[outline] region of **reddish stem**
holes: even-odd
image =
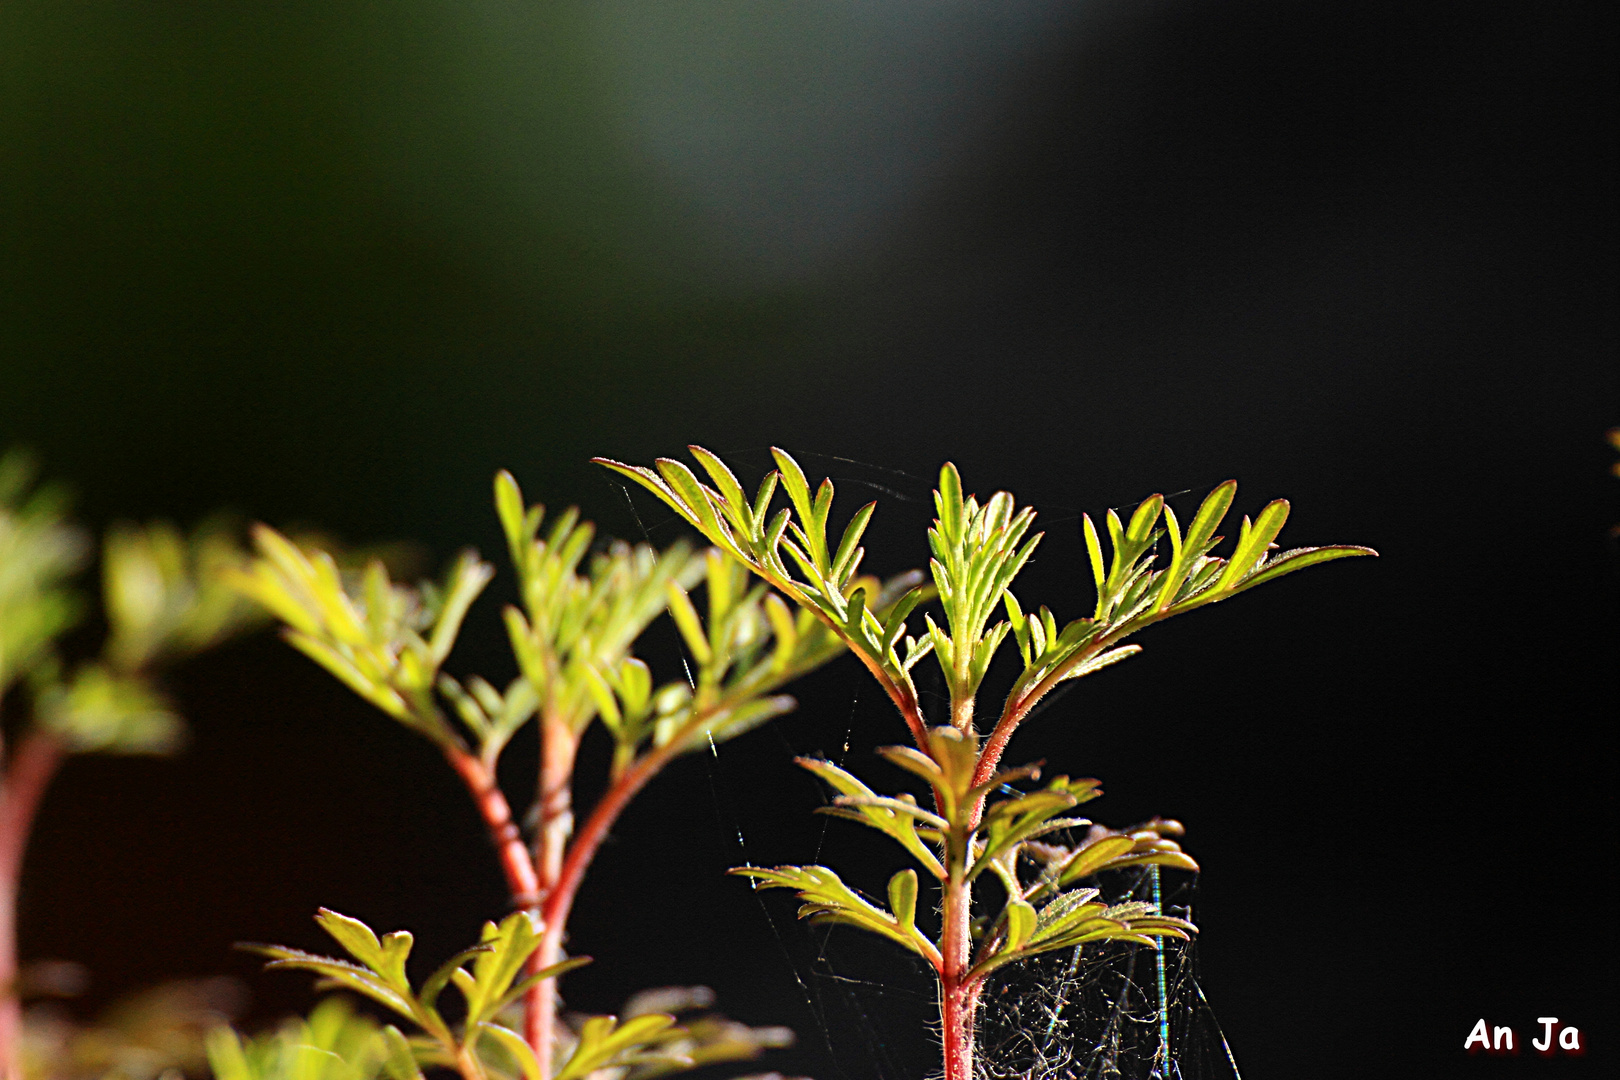
[[[26,734],[13,752],[0,785],[0,1080],[21,1080],[19,1053],[21,1010],[17,993],[18,959],[16,931],[16,904],[22,862],[35,814],[46,788],[66,755],[66,749],[57,738],[36,730]]]
[[[461,778],[471,793],[493,841],[515,907],[538,912],[541,899],[539,881],[533,861],[514,820],[508,803],[497,783],[493,772],[480,758],[457,746],[450,746],[444,751],[448,762]]]
[[[547,892],[543,909],[545,939],[540,952],[560,953],[563,932],[579,887],[588,868],[613,825],[631,800],[676,754],[683,740],[677,738],[641,758],[613,783],[594,807],[566,853],[553,887]]]
[[[973,1034],[977,994],[968,976],[972,960],[972,943],[970,927],[971,889],[965,881],[957,879],[947,882],[944,900],[940,994],[945,1080],[972,1080],[974,1055]]]

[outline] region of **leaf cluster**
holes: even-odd
[[[880,754],[930,784],[934,806],[924,809],[911,794],[880,795],[830,761],[800,760],[838,793],[825,812],[862,823],[892,838],[942,889],[943,924],[936,938],[917,927],[918,871],[908,866],[889,879],[887,907],[859,895],[826,866],[736,867],[759,888],[792,888],[802,902],[801,918],[856,926],[894,941],[928,960],[941,978],[942,1001],[977,1002],[976,988],[996,968],[1051,950],[1111,939],[1145,943],[1195,932],[1192,924],[1139,903],[1104,904],[1097,889],[1074,886],[1100,872],[1141,865],[1198,868],[1174,839],[1181,827],[1159,819],[1122,833],[1093,825],[1078,845],[1055,840],[1092,824],[1068,812],[1099,794],[1097,781],[1058,777],[1040,789],[1018,793],[1012,783],[1039,778],[1037,767],[1001,770],[1001,758],[1018,726],[1056,685],[1097,671],[1140,651],[1126,639],[1155,622],[1223,600],[1308,566],[1374,552],[1353,545],[1277,550],[1290,505],[1279,498],[1242,520],[1229,554],[1215,554],[1237,485],[1228,480],[1207,495],[1185,529],[1160,494],[1144,499],[1126,519],[1111,509],[1103,518],[1111,555],[1089,514],[1081,527],[1096,596],[1090,615],[1063,623],[1044,605],[1027,612],[1012,590],[1043,536],[1033,531],[1035,513],[1002,490],[982,501],[966,492],[954,464],[941,467],[929,532],[931,591],[914,580],[879,598],[853,581],[873,503],[856,510],[835,547],[828,531],[834,492],[830,479],[814,489],[790,454],[772,449],[775,466],[750,497],[720,458],[696,446],[689,448],[709,482],[675,459],[659,458],[651,468],[595,459],[646,488],[721,550],[818,618],[846,643],[884,688],[911,732],[914,747],[885,747]],[[1015,642],[1020,668],[993,724],[983,736],[975,726],[976,701],[988,670],[1008,638]],[[948,724],[931,727],[923,715],[910,672],[932,652],[951,695]],[[967,1075],[974,1005],[958,1005],[969,1013],[944,1019],[957,1045],[947,1048],[947,1074]],[[1004,894],[995,916],[971,920],[973,889],[988,870]],[[939,607],[923,611],[919,633],[906,620],[933,594]],[[787,507],[772,508],[778,486],[787,493]]]
[[[944,796],[939,814],[922,808],[910,793],[880,796],[847,771],[827,760],[798,759],[839,794],[823,812],[871,827],[898,843],[942,888],[967,887],[986,870],[1002,884],[1005,897],[999,916],[980,926],[978,959],[966,976],[972,984],[1000,966],[1044,952],[1101,940],[1151,941],[1155,937],[1185,937],[1196,929],[1189,922],[1161,915],[1147,904],[1100,904],[1096,888],[1071,890],[1067,887],[1097,874],[1133,866],[1154,865],[1197,871],[1197,865],[1169,835],[1180,835],[1179,824],[1157,820],[1121,834],[1066,813],[1101,794],[1098,781],[1058,776],[1041,788],[992,802],[977,822],[969,809],[992,791],[1014,791],[1013,781],[1040,778],[1035,766],[996,773],[987,783],[973,783],[977,749],[953,727],[943,726],[929,732],[929,754],[907,747],[881,747],[879,754],[926,781]],[[907,867],[888,881],[888,909],[861,896],[825,866],[786,866],[773,868],[740,867],[731,872],[754,880],[758,888],[792,888],[803,903],[798,915],[814,922],[852,925],[898,942],[943,972],[942,945],[917,926],[918,873]],[[1054,842],[1053,835],[1092,826],[1082,842],[1072,846]],[[1026,884],[1021,871],[1028,866],[1038,873]]]
[[[792,706],[790,699],[770,695],[776,687],[835,656],[843,646],[807,617],[794,617],[780,599],[748,586],[741,573],[713,555],[696,555],[682,542],[663,550],[615,541],[593,553],[594,527],[569,508],[546,527],[544,506],[525,506],[516,481],[504,471],[495,478],[495,503],[518,579],[521,606],[508,606],[502,614],[520,674],[502,691],[477,675],[460,680],[442,671],[469,607],[495,572],[472,551],[462,553],[441,583],[408,587],[392,581],[379,561],[359,575],[345,574],[331,552],[301,547],[266,525],[254,530],[257,557],[233,582],[282,621],[286,639],[382,711],[444,746],[468,749],[491,767],[518,728],[537,716],[577,737],[598,718],[616,742],[615,771],[622,774],[642,751],[671,747],[678,753],[735,736]],[[652,620],[671,613],[695,662],[695,676],[655,685],[651,671],[632,649]],[[707,620],[700,616],[687,590],[705,583]],[[435,689],[451,712],[440,710]]]
[[[154,679],[157,669],[211,647],[254,624],[259,617],[224,581],[245,558],[226,524],[206,522],[187,536],[167,522],[114,525],[104,540],[101,588],[108,631],[99,656],[68,668],[57,651],[58,638],[77,623],[89,606],[72,581],[91,553],[90,537],[67,519],[67,501],[60,488],[34,486],[34,466],[27,456],[14,452],[0,459],[0,696],[21,680],[33,695],[35,723],[69,750],[164,754],[179,745],[182,722]]]
[[[1289,513],[1287,500],[1274,500],[1252,521],[1244,516],[1234,550],[1227,558],[1212,553],[1223,537],[1216,532],[1234,500],[1236,483],[1229,480],[1208,494],[1183,535],[1177,516],[1158,494],[1141,502],[1127,524],[1111,509],[1104,518],[1113,554],[1105,561],[1098,531],[1088,514],[1081,522],[1098,597],[1091,616],[1061,625],[1046,606],[1026,615],[1011,588],[1043,535],[1031,532],[1035,512],[999,491],[982,503],[965,493],[955,465],[944,464],[934,496],[937,516],[930,533],[932,591],[907,576],[882,589],[853,577],[864,553],[859,543],[876,505],[870,502],[856,511],[834,547],[828,530],[835,487],[827,478],[813,492],[803,471],[789,453],[772,448],[777,468],[764,477],[751,499],[724,461],[696,445],[689,450],[711,481],[706,484],[679,460],[659,458],[652,469],[598,457],[598,462],[645,487],[719,548],[830,626],[862,660],[900,709],[920,747],[927,740],[910,669],[932,651],[952,693],[952,724],[966,733],[972,723],[975,696],[999,647],[1012,636],[1023,663],[1000,720],[1013,726],[1059,682],[1089,674],[1139,651],[1120,642],[1154,622],[1219,601],[1313,564],[1373,552],[1358,546],[1327,546],[1274,553],[1275,541]],[[915,636],[905,620],[933,592],[938,596],[945,626],[925,613],[923,631]],[[1155,567],[1159,540],[1169,539],[1169,565]],[[789,506],[772,510],[778,486],[787,493]]]
[[[914,572],[883,582],[857,574],[865,553],[860,543],[876,505],[870,502],[857,510],[834,545],[828,531],[835,488],[828,478],[813,490],[798,463],[783,450],[771,448],[777,468],[764,477],[751,499],[729,468],[715,454],[694,445],[689,449],[712,482],[706,485],[682,462],[660,457],[654,470],[602,458],[592,459],[646,487],[715,546],[816,617],[850,647],[897,701],[917,701],[909,670],[932,646],[906,634],[905,618],[929,595]],[[772,511],[779,486],[785,492],[789,505]]]
[[[306,1018],[291,1018],[273,1031],[245,1040],[228,1026],[215,1027],[207,1036],[207,1061],[216,1080],[382,1080],[412,1080],[418,1072],[414,1059],[401,1050],[398,1030],[387,1036],[383,1026],[366,1014],[356,1012],[346,998],[335,994],[321,1001]]]
[[[637,1080],[706,1064],[752,1058],[763,1048],[791,1041],[782,1029],[754,1029],[711,1015],[681,1025],[676,1014],[710,1003],[702,989],[651,991],[629,1001],[623,1015],[582,1017],[563,1045],[564,1058],[552,1077],[542,1078],[533,1051],[506,1019],[530,987],[591,961],[580,956],[519,978],[541,940],[539,923],[528,912],[516,912],[498,924],[486,924],[480,943],[452,957],[415,988],[404,970],[414,941],[405,930],[379,936],[358,920],[322,908],[316,921],[354,959],[342,960],[280,946],[243,946],[271,958],[266,968],[308,970],[320,976],[322,987],[349,989],[379,1003],[410,1022],[421,1034],[408,1037],[396,1027],[327,1017],[326,1034],[296,1044],[276,1037],[246,1048],[228,1031],[214,1035],[209,1047],[220,1080],[277,1080],[294,1075],[286,1071],[286,1055],[313,1045],[342,1059],[309,1080],[370,1080],[385,1072],[390,1080],[421,1080],[424,1065],[455,1068],[467,1080],[584,1080],[603,1069],[625,1070]],[[455,1024],[446,1019],[439,1002],[443,991],[453,985],[464,999],[463,1017]],[[347,1052],[332,1044],[346,1038]]]
[[[537,983],[589,962],[589,958],[573,958],[520,979],[525,963],[541,942],[541,927],[529,912],[517,911],[498,924],[486,923],[480,943],[447,960],[417,988],[412,987],[405,968],[414,940],[408,931],[396,931],[379,937],[361,921],[321,908],[316,921],[353,958],[352,962],[279,946],[243,946],[271,958],[268,969],[306,969],[322,977],[322,987],[349,989],[379,1003],[419,1027],[424,1037],[411,1041],[391,1024],[381,1029],[386,1051],[383,1063],[393,1080],[420,1080],[422,1063],[458,1069],[466,1080],[481,1080],[486,1074],[479,1047],[486,1038],[516,1060],[526,1080],[543,1080],[532,1052],[518,1033],[496,1021],[499,1013]],[[452,1026],[440,1011],[439,996],[454,984],[465,1004],[463,1021]]]

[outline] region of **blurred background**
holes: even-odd
[[[980,494],[1005,486],[1040,509],[1049,535],[1019,594],[1072,619],[1090,604],[1076,515],[1239,478],[1239,510],[1290,497],[1292,544],[1368,543],[1382,559],[1335,564],[1151,632],[1145,655],[1083,684],[1030,725],[1011,755],[1106,781],[1100,821],[1178,816],[1201,863],[1201,983],[1247,1076],[1459,1075],[1599,1069],[1615,1031],[1612,755],[1599,749],[1616,716],[1617,494],[1603,431],[1620,420],[1616,357],[1614,13],[1607,4],[1049,2],[608,3],[7,2],[0,6],[0,442],[34,447],[92,524],[233,510],[280,525],[311,524],[352,543],[411,538],[436,566],[465,544],[500,552],[488,481],[503,466],[549,506],[577,504],[609,534],[671,542],[670,517],[585,462],[594,453],[640,463],[698,441],[759,476],[773,442],[840,484],[847,511],[879,493],[866,564],[887,573],[923,564],[933,472],[950,458]],[[449,955],[503,908],[502,885],[470,805],[433,752],[266,634],[193,662],[173,680],[193,732],[175,760],[74,759],[44,804],[22,883],[22,955],[80,960],[94,972],[85,1011],[163,976],[238,975],[265,1021],[310,1003],[309,983],[229,951],[241,939],[325,946],[309,918],[318,904],[417,933],[424,960]],[[628,813],[581,897],[573,946],[599,959],[567,984],[572,1006],[606,1012],[641,985],[706,982],[734,1016],[800,1031],[776,1068],[852,1080],[924,1075],[928,1038],[915,1030],[876,1059],[821,1019],[796,977],[813,945],[782,895],[759,901],[719,872],[737,863],[828,861],[871,890],[894,868],[869,837],[809,815],[822,797],[789,752],[831,753],[876,783],[888,775],[871,750],[904,734],[847,660],[803,684],[799,713],[666,774]],[[1477,1017],[1532,1033],[1543,1014],[1581,1026],[1593,1049],[1583,1061],[1471,1060],[1460,1046]],[[479,603],[450,670],[509,677],[498,618],[507,577]],[[925,984],[891,971],[897,1010],[926,1011]],[[517,747],[509,787],[525,793],[533,746]]]

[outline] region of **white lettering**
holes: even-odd
[[[1544,1052],[1549,1051],[1552,1046],[1552,1030],[1559,1022],[1556,1017],[1538,1017],[1536,1022],[1544,1026],[1543,1038],[1538,1039],[1533,1037],[1532,1044],[1536,1050]]]
[[[1481,1049],[1489,1049],[1489,1038],[1485,1020],[1481,1017],[1474,1026],[1464,1044],[1464,1049],[1471,1049],[1477,1039]]]
[[[1493,1050],[1507,1050],[1511,1051],[1514,1047],[1513,1040],[1514,1036],[1511,1028],[1507,1026],[1498,1026],[1493,1029]]]
[[[1568,1026],[1561,1030],[1559,1036],[1559,1044],[1562,1049],[1572,1051],[1579,1051],[1581,1047],[1578,1027]]]

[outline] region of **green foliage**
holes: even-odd
[[[1197,871],[1197,864],[1166,834],[1179,835],[1179,824],[1156,820],[1123,834],[1096,825],[1073,849],[1051,841],[1052,834],[1092,826],[1089,820],[1059,815],[1101,794],[1097,781],[1057,777],[1041,789],[992,802],[975,824],[968,813],[976,798],[1022,778],[1039,778],[1034,767],[999,773],[982,786],[971,783],[976,753],[956,729],[944,726],[930,732],[930,755],[907,747],[884,747],[880,753],[948,795],[939,815],[920,808],[912,795],[878,796],[848,772],[824,760],[798,759],[840,793],[825,812],[869,825],[898,842],[940,883],[971,882],[988,869],[1003,887],[1005,899],[971,977],[980,978],[1004,964],[1043,952],[1099,940],[1149,941],[1154,937],[1185,937],[1196,928],[1183,920],[1165,917],[1140,904],[1106,905],[1092,902],[1096,888],[1065,892],[1064,887],[1101,872],[1151,864]],[[918,875],[908,868],[890,878],[888,910],[859,896],[829,868],[784,866],[772,869],[741,867],[731,872],[753,879],[759,888],[792,888],[804,903],[798,914],[815,922],[853,925],[891,939],[926,959],[937,971],[944,966],[940,947],[916,926]],[[1027,885],[1020,877],[1020,866],[1033,864],[1039,872]]]
[[[417,990],[412,988],[405,969],[414,939],[406,930],[378,936],[362,922],[322,908],[316,921],[357,963],[278,946],[245,946],[272,958],[267,968],[305,969],[322,976],[323,986],[347,988],[380,1003],[419,1027],[428,1039],[412,1049],[418,1062],[458,1068],[468,1080],[476,1080],[485,1075],[479,1056],[479,1044],[486,1037],[518,1060],[525,1078],[538,1080],[539,1067],[521,1036],[497,1022],[498,1013],[538,982],[589,962],[588,958],[575,958],[519,979],[526,961],[539,945],[541,928],[528,912],[514,912],[500,924],[486,923],[481,942],[446,961]],[[461,1024],[453,1027],[440,1012],[438,1004],[442,991],[453,983],[465,1002],[465,1017]]]
[[[227,1029],[213,1034],[208,1051],[218,1080],[374,1080],[385,1072],[391,1080],[419,1080],[424,1065],[457,1069],[466,1080],[494,1078],[541,1080],[540,1065],[520,1034],[502,1019],[531,986],[590,961],[578,957],[520,978],[529,957],[541,945],[540,927],[528,912],[516,912],[498,924],[486,924],[481,943],[454,956],[414,989],[405,970],[414,939],[404,930],[379,937],[363,922],[323,909],[316,920],[354,961],[326,957],[280,946],[245,946],[272,958],[267,967],[309,970],[322,977],[322,986],[356,991],[411,1022],[423,1034],[408,1039],[393,1026],[379,1026],[327,1005],[308,1021],[246,1045]],[[782,1029],[753,1029],[713,1016],[702,1016],[690,1025],[679,1025],[675,1014],[708,1001],[693,991],[658,991],[631,1002],[625,1016],[584,1017],[566,1041],[564,1058],[549,1080],[583,1080],[603,1069],[629,1070],[631,1078],[651,1077],[704,1064],[753,1058],[762,1048],[788,1041]],[[460,1022],[447,1022],[439,1003],[443,991],[453,984],[465,1005]]]
[[[1253,522],[1244,517],[1234,551],[1227,559],[1211,554],[1222,539],[1216,532],[1235,498],[1236,482],[1221,484],[1204,500],[1183,538],[1176,515],[1157,494],[1143,501],[1126,524],[1111,510],[1105,517],[1113,558],[1105,565],[1099,534],[1088,515],[1082,523],[1098,598],[1092,616],[1060,626],[1046,607],[1027,617],[1010,587],[1042,536],[1028,534],[1035,514],[1001,491],[982,504],[964,492],[955,466],[942,466],[935,504],[938,517],[929,532],[931,570],[947,626],[940,628],[926,615],[922,638],[913,637],[905,619],[927,595],[915,587],[902,598],[859,588],[851,578],[865,551],[857,546],[876,504],[866,504],[853,515],[834,554],[829,555],[828,528],[834,488],[824,479],[812,497],[803,471],[786,451],[772,449],[778,467],[764,478],[751,501],[725,463],[701,447],[689,448],[714,484],[706,486],[681,462],[658,458],[656,470],[599,458],[595,460],[647,488],[709,540],[832,627],[863,660],[904,711],[916,708],[910,668],[927,653],[934,651],[953,695],[952,724],[965,731],[972,718],[971,701],[1000,645],[1011,631],[1024,663],[1007,704],[1020,717],[1053,686],[1135,654],[1135,647],[1115,648],[1123,639],[1160,620],[1213,603],[1310,565],[1373,552],[1355,546],[1304,548],[1273,554],[1274,542],[1289,514],[1286,500],[1270,502]],[[1155,569],[1157,542],[1166,537],[1172,549],[1168,565]],[[772,514],[772,498],[779,485],[788,492],[790,505]],[[1005,621],[988,622],[999,606],[1007,612]]]
[[[619,1014],[627,1021],[651,1014],[670,1014],[678,1021],[659,1033],[657,1047],[661,1056],[652,1056],[629,1070],[625,1080],[645,1080],[700,1066],[756,1059],[765,1049],[791,1045],[794,1040],[792,1031],[783,1027],[750,1027],[708,1010],[714,1003],[714,993],[705,987],[667,987],[640,992],[626,1002]]]
[[[215,645],[252,624],[258,617],[225,583],[224,575],[244,560],[228,530],[215,522],[186,537],[167,522],[115,526],[107,535],[102,563],[102,587],[108,631],[100,657],[67,671],[55,650],[56,639],[74,624],[86,605],[71,583],[90,550],[85,534],[66,520],[66,500],[57,488],[33,489],[33,466],[27,457],[13,452],[0,461],[0,695],[23,678],[33,693],[37,726],[71,750],[160,754],[176,748],[182,736],[181,721],[151,677],[157,668]]]
[[[103,593],[109,632],[106,653],[109,665],[121,672],[144,670],[158,662],[178,660],[211,647],[263,617],[230,584],[227,576],[245,561],[234,532],[221,520],[203,522],[188,538],[167,522],[115,525],[105,537]]]
[[[356,1012],[345,998],[333,995],[320,1002],[306,1019],[292,1018],[271,1032],[245,1040],[229,1027],[221,1026],[209,1031],[206,1044],[208,1063],[216,1080],[380,1080],[385,1074],[392,1080],[415,1080],[421,1075],[409,1050],[396,1029],[384,1027],[370,1017]],[[396,1060],[394,1054],[396,1045],[404,1056]]]
[[[232,576],[236,588],[280,619],[286,639],[382,711],[437,743],[471,790],[495,842],[515,901],[552,924],[538,963],[560,958],[562,931],[581,875],[624,804],[673,757],[735,737],[792,708],[792,699],[774,692],[783,684],[840,654],[844,643],[810,613],[795,613],[719,552],[696,554],[683,542],[664,550],[612,541],[593,550],[595,529],[571,508],[547,524],[545,507],[526,505],[516,481],[504,471],[495,477],[494,502],[517,578],[520,603],[502,614],[520,675],[501,690],[476,674],[458,678],[443,670],[467,611],[495,571],[469,550],[461,555],[441,585],[401,586],[376,562],[359,575],[345,573],[332,553],[294,542],[265,525],[255,529],[256,559]],[[587,1020],[570,1043],[580,1076],[614,1062],[649,1065],[626,1050],[692,1037],[654,1017]],[[533,846],[523,845],[495,776],[500,756],[516,732],[532,719],[541,726],[541,778],[535,792]],[[575,750],[584,731],[597,719],[615,743],[608,788],[572,847],[571,789]],[[690,657],[679,678],[660,684],[633,648],[653,620],[669,613]],[[350,972],[341,976],[375,997],[388,989],[388,1003],[444,1041],[431,1011],[433,983],[415,1000],[394,981],[380,984]],[[542,1031],[529,1030],[535,1053],[507,1047],[512,1061],[525,1076],[545,1067],[557,1027],[543,994],[536,992],[528,1007],[542,1012]],[[497,1048],[516,1035],[490,1020],[487,1030]],[[680,1057],[660,1050],[661,1069]],[[689,592],[702,583],[702,609]],[[540,982],[531,976],[514,995]]]
[[[346,577],[331,553],[322,550],[306,551],[277,531],[261,524],[252,532],[258,558],[229,577],[236,587],[285,623],[284,637],[381,710],[441,743],[453,740],[453,733],[431,702],[431,693],[438,671],[450,651],[467,609],[493,574],[493,568],[467,551],[454,563],[442,586],[410,589],[391,582],[384,564],[374,560],[359,577]]]
[[[383,711],[443,745],[462,740],[432,697],[436,687],[470,734],[479,758],[492,765],[517,729],[538,714],[576,736],[598,717],[619,746],[620,771],[642,750],[677,742],[680,753],[732,737],[791,707],[790,699],[769,696],[773,689],[841,652],[842,644],[807,616],[795,619],[778,598],[768,596],[715,556],[696,557],[684,543],[663,551],[617,542],[590,556],[594,528],[570,508],[542,536],[543,506],[524,507],[516,482],[504,471],[496,479],[496,504],[518,574],[522,604],[503,613],[520,676],[502,692],[476,675],[461,681],[441,671],[468,608],[494,572],[472,552],[462,553],[442,584],[407,588],[391,581],[379,562],[357,577],[344,574],[330,552],[305,550],[265,525],[253,531],[259,557],[231,580],[283,622],[285,638]],[[696,660],[695,692],[683,678],[654,687],[650,671],[630,650],[651,621],[669,610]],[[701,580],[707,587],[707,623],[701,618],[686,591]]]
[[[230,978],[168,981],[118,1001],[90,1022],[77,1022],[48,1001],[34,1004],[22,1014],[21,1076],[29,1080],[157,1080],[206,1075],[205,1041],[210,1032],[228,1023],[241,1006],[241,988]],[[27,998],[31,973],[24,969],[23,990]]]
[[[43,682],[36,696],[36,717],[40,728],[74,751],[106,751],[130,754],[145,753],[164,754],[177,748],[183,736],[182,722],[162,694],[145,679],[117,672],[106,664],[84,664],[67,679]]]
[[[50,656],[54,640],[77,621],[83,604],[67,585],[89,552],[85,533],[65,520],[65,499],[57,489],[32,490],[34,467],[29,457],[13,451],[0,459],[0,695]]]
[[[713,544],[822,621],[849,645],[892,692],[916,697],[908,671],[933,645],[905,635],[905,617],[927,596],[915,572],[884,582],[856,575],[865,552],[860,543],[876,503],[864,505],[850,520],[835,548],[829,542],[828,527],[835,486],[825,478],[812,495],[802,469],[786,451],[771,450],[779,468],[766,476],[750,500],[729,468],[716,456],[696,446],[689,448],[715,486],[704,485],[685,465],[672,459],[657,459],[657,471],[601,458],[592,459],[632,479],[654,493]],[[779,486],[786,491],[791,507],[771,513],[772,500]]]

